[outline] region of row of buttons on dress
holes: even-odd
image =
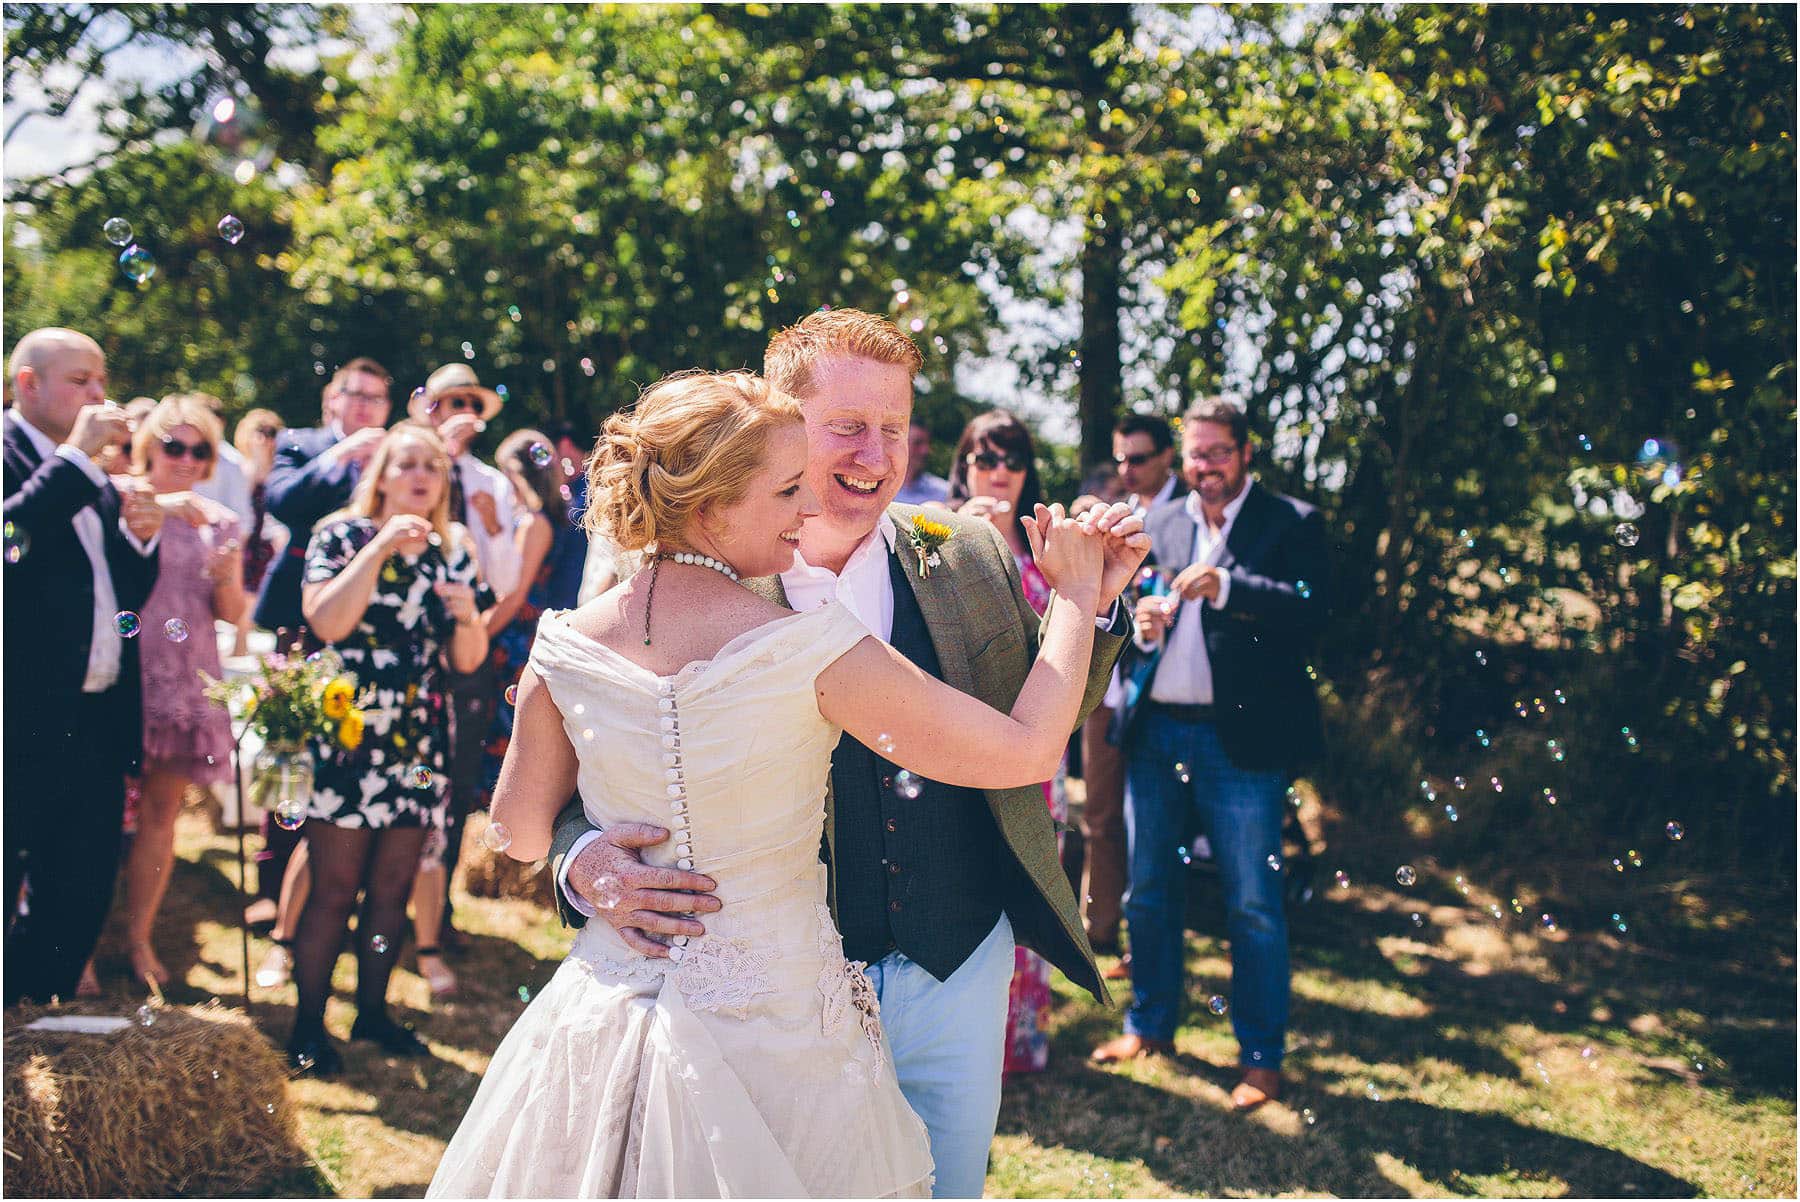
[[[676,842],[677,868],[692,871],[694,864],[688,801],[682,760],[678,711],[672,682],[665,680],[660,685],[661,695],[658,702],[667,790],[674,818],[673,828]],[[671,959],[682,960],[690,936],[675,934],[672,938]]]

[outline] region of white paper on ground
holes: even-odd
[[[109,1016],[44,1016],[28,1024],[25,1029],[93,1034],[109,1034],[131,1026],[130,1018]]]

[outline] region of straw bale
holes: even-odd
[[[481,838],[490,824],[487,812],[470,813],[465,822],[462,849],[458,867],[458,884],[469,896],[526,900],[550,908],[555,906],[552,876],[542,861],[532,864],[521,863],[505,853],[491,850]]]
[[[298,1136],[297,1109],[288,1097],[288,1073],[283,1057],[241,1012],[216,1005],[154,1008],[154,1022],[103,1035],[25,1030],[27,1023],[43,1015],[117,1015],[117,1003],[84,1002],[52,1008],[22,1005],[6,1012],[4,1032],[4,1174],[0,1187],[6,1195],[38,1197],[166,1196],[196,1193],[251,1194],[308,1160]]]

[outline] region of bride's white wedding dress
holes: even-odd
[[[648,821],[674,831],[646,860],[705,872],[716,880],[722,909],[703,918],[708,933],[674,948],[669,961],[640,956],[602,920],[585,925],[565,962],[500,1044],[464,1121],[447,1148],[427,1196],[832,1197],[928,1196],[932,1166],[924,1127],[898,1090],[871,987],[858,965],[846,961],[826,901],[826,873],[819,856],[830,754],[841,733],[818,713],[813,680],[869,632],[839,603],[755,628],[671,677],[659,677],[572,629],[563,613],[542,617],[530,663],[548,686],[579,759],[579,787],[590,821]]]

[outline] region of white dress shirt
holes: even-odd
[[[217,458],[210,478],[195,485],[193,491],[230,509],[238,518],[239,530],[248,538],[256,535],[252,485],[250,483],[248,466],[243,456],[227,443],[220,441],[216,446]]]
[[[1177,475],[1172,471],[1158,493],[1146,504],[1142,504],[1138,495],[1134,494],[1129,498],[1135,513],[1141,518],[1156,506],[1171,498],[1178,481]],[[1125,694],[1119,667],[1115,666],[1102,702],[1102,708],[1117,710],[1125,704]]]
[[[793,566],[779,576],[791,607],[797,613],[819,608],[837,599],[874,635],[884,641],[891,640],[894,614],[894,596],[888,558],[899,536],[893,520],[884,512],[875,529],[855,548],[841,573],[810,565],[796,552]]]
[[[1183,602],[1173,627],[1166,633],[1167,645],[1150,687],[1150,700],[1167,704],[1211,705],[1215,702],[1213,677],[1204,637],[1204,613],[1208,607],[1222,611],[1228,603],[1230,579],[1227,574],[1221,581],[1217,599]],[[1214,528],[1206,517],[1198,493],[1189,493],[1184,504],[1186,511],[1195,524],[1197,535],[1192,563],[1216,565],[1223,552],[1236,518],[1255,483],[1247,481],[1242,491],[1224,506],[1221,526]]]
[[[74,514],[73,526],[89,560],[93,574],[93,622],[88,665],[81,691],[91,694],[103,693],[118,681],[123,651],[123,638],[115,621],[120,610],[105,551],[104,531],[98,510],[90,504]],[[24,418],[15,407],[7,417],[22,430],[42,459],[59,456],[75,464],[102,489],[110,486],[108,478],[81,449],[68,445],[58,445]],[[119,527],[133,547],[144,556],[156,545],[156,535],[146,544],[130,532],[121,518]]]
[[[503,472],[478,460],[473,454],[466,452],[455,460],[453,468],[460,476],[469,513],[452,516],[466,525],[475,543],[477,559],[483,578],[497,595],[508,594],[519,584],[522,563],[514,532],[520,516],[512,483]],[[471,501],[478,492],[494,497],[499,533],[491,535]]]

